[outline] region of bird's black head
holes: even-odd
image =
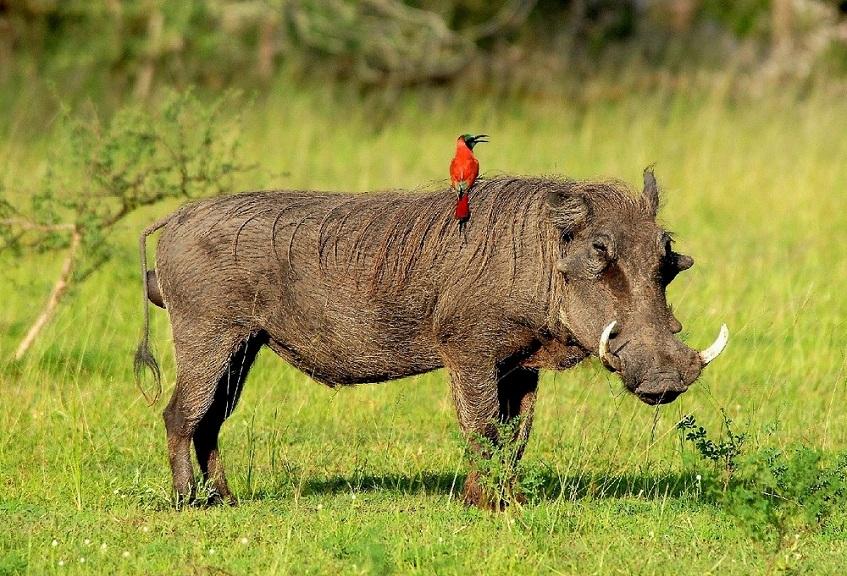
[[[464,141],[468,148],[472,150],[477,143],[482,143],[489,142],[485,139],[489,136],[485,134],[476,135],[468,134],[462,134],[459,138]]]

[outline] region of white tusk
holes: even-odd
[[[720,355],[725,348],[728,342],[729,334],[727,326],[724,323],[721,327],[718,337],[710,347],[698,353],[702,362],[703,366],[707,365]]]
[[[599,346],[598,355],[605,366],[611,370],[616,371],[619,369],[619,362],[609,353],[608,346],[608,342],[612,332],[616,325],[616,321],[613,321],[606,326],[601,335]]]

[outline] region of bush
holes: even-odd
[[[161,108],[150,111],[139,105],[132,105],[122,109],[105,125],[94,111],[81,116],[64,111],[66,134],[65,142],[57,146],[49,163],[50,168],[27,205],[20,205],[10,197],[0,197],[0,250],[67,250],[61,273],[42,312],[32,326],[16,352],[16,358],[20,359],[54,312],[69,285],[83,280],[112,256],[111,234],[115,225],[135,210],[169,199],[188,199],[230,191],[233,176],[250,168],[238,158],[239,134],[238,119],[223,120],[221,109],[235,97],[229,94],[206,106],[190,93],[172,92],[165,97]]]
[[[779,550],[791,544],[790,535],[822,528],[834,511],[847,505],[847,452],[829,460],[825,459],[820,451],[801,444],[786,450],[763,448],[748,453],[745,446],[746,435],[733,432],[730,420],[725,417],[726,437],[712,440],[705,428],[697,425],[694,416],[686,415],[678,425],[684,440],[693,444],[702,460],[721,464],[716,476],[705,475],[706,495],[719,503],[738,520],[745,529],[760,541],[771,543]]]

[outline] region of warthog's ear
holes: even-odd
[[[659,188],[654,174],[653,165],[646,167],[643,176],[644,186],[642,194],[647,203],[648,208],[654,216],[657,214],[659,206]]]
[[[567,190],[551,190],[548,194],[548,202],[550,217],[553,224],[561,230],[562,235],[572,235],[588,220],[590,213],[590,207],[586,199],[583,195]]]

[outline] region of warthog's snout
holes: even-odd
[[[671,336],[662,338],[647,338],[648,344],[640,343],[634,335],[614,352],[610,349],[610,342],[618,336],[617,322],[613,321],[606,326],[601,335],[598,350],[598,356],[606,368],[621,375],[627,388],[641,400],[650,405],[666,404],[671,402],[688,389],[689,385],[698,378],[703,368],[719,356],[727,345],[729,334],[726,325],[722,325],[718,337],[709,347],[701,351],[693,350]]]

